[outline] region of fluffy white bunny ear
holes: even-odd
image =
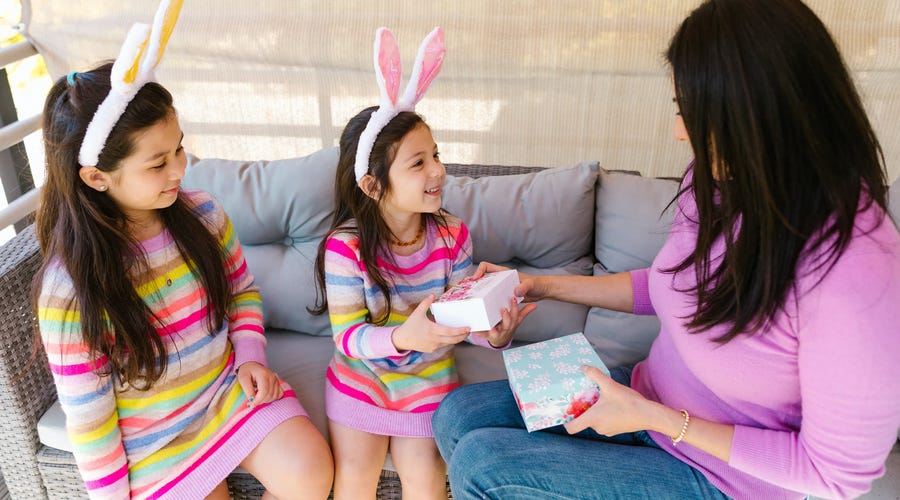
[[[79,164],[83,166],[94,166],[98,163],[100,154],[111,131],[132,99],[144,84],[155,79],[155,70],[161,59],[182,7],[183,0],[162,0],[155,15],[152,27],[142,23],[136,23],[130,30],[111,71],[111,90],[99,107],[88,126],[79,153]]]
[[[113,65],[110,78],[112,87],[116,89],[120,92],[126,92],[135,83],[139,70],[139,66],[145,52],[147,40],[151,31],[150,25],[143,23],[135,23],[130,29],[122,46],[120,52]]]
[[[420,45],[411,75],[404,94],[402,101],[412,108],[419,102],[430,85],[441,69],[445,53],[443,30],[439,27],[435,27],[426,37]]]
[[[401,74],[401,63],[399,51],[396,41],[391,31],[382,27],[376,31],[374,50],[376,77],[381,93],[381,104],[391,106],[396,104],[399,93]]]
[[[354,168],[357,184],[367,172],[371,151],[379,133],[400,111],[414,111],[415,105],[422,97],[441,69],[445,53],[443,32],[440,27],[436,27],[425,38],[419,48],[411,77],[402,97],[398,100],[398,96],[401,73],[399,50],[392,33],[385,28],[377,28],[374,43],[374,60],[377,80],[381,94],[380,107],[372,113],[366,126],[359,138]]]
[[[142,72],[152,74],[161,60],[172,32],[178,19],[182,6],[184,0],[161,0],[160,6],[155,14],[152,31],[149,40],[149,44],[146,56],[142,62]]]

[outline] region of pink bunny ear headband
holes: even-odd
[[[88,126],[79,153],[78,161],[81,166],[96,166],[101,152],[112,129],[138,91],[147,83],[155,80],[155,70],[161,59],[180,12],[183,0],[162,0],[155,15],[152,27],[144,23],[135,23],[130,30],[111,71],[111,90],[99,107]]]
[[[440,27],[434,28],[424,39],[420,45],[410,78],[403,96],[398,99],[401,71],[399,50],[393,35],[388,29],[382,27],[376,30],[374,45],[374,61],[377,82],[380,90],[381,98],[379,108],[371,114],[369,121],[359,139],[355,162],[355,176],[358,183],[367,172],[371,151],[379,132],[396,116],[403,111],[414,111],[415,107],[441,69],[445,52],[443,33]]]

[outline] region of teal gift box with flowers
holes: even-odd
[[[509,349],[502,352],[511,388],[528,431],[530,432],[565,423],[580,415],[596,402],[599,396],[599,387],[580,370],[581,365],[596,366],[608,375],[609,371],[581,332],[562,337]]]

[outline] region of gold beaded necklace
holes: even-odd
[[[425,223],[423,218],[420,222],[420,225],[417,232],[415,236],[412,240],[408,241],[401,241],[396,239],[392,239],[391,244],[396,247],[407,247],[416,244],[420,240],[423,235],[425,231]]]

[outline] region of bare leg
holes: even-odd
[[[446,481],[446,466],[438,451],[435,441],[431,438],[391,437],[390,449],[392,460],[400,477],[404,498],[447,500]]]
[[[332,456],[326,441],[307,417],[293,417],[283,422],[270,432],[240,465],[259,480],[267,490],[262,498],[267,499],[277,498],[281,500],[305,498],[325,499],[329,494],[332,484],[334,470]]]
[[[378,481],[385,459],[390,439],[388,436],[378,435],[350,428],[329,420],[329,430],[335,462],[334,500],[350,500],[375,499]]]

